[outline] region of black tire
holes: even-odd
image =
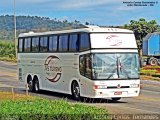
[[[73,99],[79,101],[80,101],[80,88],[77,82],[75,80],[72,84],[71,88],[72,94]]]
[[[115,97],[117,98],[112,98],[112,101],[117,101],[121,99],[120,97]]]
[[[40,90],[39,85],[39,81],[36,79],[34,82],[34,92],[39,92]]]
[[[150,57],[149,64],[152,65],[158,65],[158,60],[156,58],[152,57],[151,59]]]

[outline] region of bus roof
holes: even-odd
[[[86,28],[75,29],[65,30],[54,31],[40,32],[31,32],[33,31],[26,33],[22,33],[18,36],[21,37],[37,36],[45,35],[56,34],[61,34],[70,33],[81,32],[96,33],[133,33],[133,31],[125,29],[115,28],[110,28],[95,26],[86,26]]]

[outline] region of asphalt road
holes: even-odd
[[[160,82],[153,81],[147,80],[141,80],[141,90],[140,95],[139,97],[131,98],[123,98],[119,101],[118,102],[114,102],[108,99],[84,99],[82,100],[86,102],[79,102],[82,104],[87,104],[93,106],[101,107],[106,109],[112,114],[159,114],[159,118],[160,116]],[[11,91],[11,87],[14,87],[15,92],[17,93],[21,93],[25,94],[25,84],[17,80],[17,65],[0,61],[0,91]],[[64,99],[73,103],[77,101],[75,101],[71,99],[71,96],[64,94],[56,93],[54,92],[42,91],[39,93],[30,93],[31,95],[43,97],[50,99]]]

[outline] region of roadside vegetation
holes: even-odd
[[[5,61],[16,62],[16,55],[15,50],[15,46],[14,42],[10,41],[1,41],[0,39],[0,60]]]
[[[144,80],[142,79],[147,80],[148,80],[148,79],[160,81],[160,66],[154,66],[149,65],[142,67],[140,70],[141,79]]]
[[[0,98],[1,96],[0,103],[0,119],[4,119],[8,118],[25,120],[32,119],[37,119],[41,120],[45,119],[50,120],[50,119],[69,120],[92,119],[97,116],[94,115],[100,115],[105,114],[106,116],[108,115],[108,111],[104,109],[91,106],[87,105],[83,105],[79,103],[70,103],[65,100],[49,100],[30,96],[17,94],[16,93],[14,101],[12,98],[12,93],[6,92],[0,92]]]
[[[76,20],[72,21],[69,21],[65,19],[64,20],[60,20],[56,18],[52,19],[47,17],[29,16],[16,16],[16,22],[17,34],[32,31],[39,31],[39,32],[51,30],[69,29],[74,28],[80,28],[85,26],[81,24],[80,21]],[[13,40],[14,38],[14,16],[12,15],[0,15],[0,39],[7,40]]]

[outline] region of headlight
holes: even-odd
[[[131,84],[130,87],[133,88],[138,88],[139,86],[139,84]]]
[[[107,87],[107,85],[94,85],[94,89],[106,89]]]

